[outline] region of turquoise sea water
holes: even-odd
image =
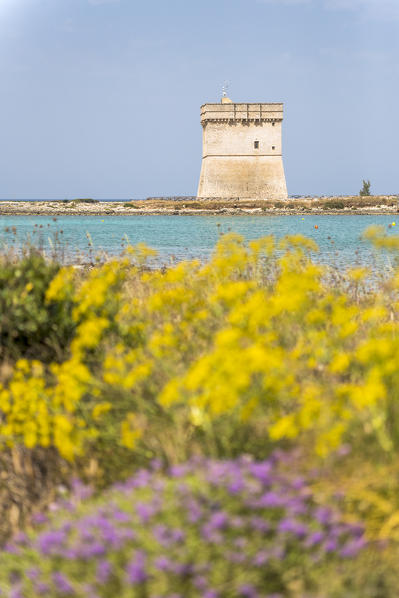
[[[8,245],[17,238],[17,244],[30,236],[36,242],[40,242],[49,249],[57,231],[70,252],[87,252],[88,240],[92,241],[94,253],[104,251],[110,254],[120,253],[123,244],[143,242],[159,251],[159,261],[166,264],[171,261],[193,258],[208,259],[220,234],[231,231],[241,234],[248,240],[272,234],[279,238],[289,234],[301,233],[315,240],[320,248],[319,259],[323,262],[331,262],[340,267],[355,264],[375,264],[375,255],[369,243],[361,239],[362,234],[370,225],[383,225],[388,235],[399,235],[399,214],[397,227],[388,226],[395,222],[395,215],[354,215],[270,216],[266,215],[254,216],[146,216],[61,216],[56,218],[40,216],[0,216],[0,243]],[[388,255],[377,257],[377,264],[382,267],[390,264]]]

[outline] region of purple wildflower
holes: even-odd
[[[151,480],[151,472],[148,471],[144,469],[140,469],[136,474],[130,481],[132,489],[133,488],[142,488],[148,486]]]
[[[61,550],[59,554],[64,558],[68,560],[75,560],[80,557],[79,549],[75,548],[67,548],[62,550]]]
[[[332,522],[333,517],[330,509],[324,507],[320,507],[315,510],[314,515],[315,519],[322,525],[326,525]]]
[[[76,551],[79,557],[84,559],[89,560],[95,557],[103,556],[106,552],[106,546],[99,541],[90,544],[78,546],[76,549]]]
[[[83,587],[84,592],[84,596],[87,598],[100,598],[100,596],[99,595],[91,584],[85,584]]]
[[[57,554],[63,546],[66,536],[65,532],[58,530],[50,531],[41,533],[37,540],[37,544],[40,551],[43,555]]]
[[[155,458],[151,461],[150,466],[151,470],[154,471],[159,471],[162,467],[162,461],[159,459]]]
[[[193,580],[194,587],[199,590],[203,590],[206,589],[207,585],[207,580],[204,576],[200,575],[197,575]]]
[[[179,528],[176,528],[171,531],[171,535],[172,539],[175,543],[182,543],[185,539],[186,535],[184,531],[183,530]]]
[[[365,532],[365,529],[363,525],[359,524],[349,524],[347,527],[348,532],[352,535],[357,538],[359,538],[363,536]]]
[[[306,483],[304,479],[301,477],[296,477],[298,478],[294,479],[291,485],[294,490],[299,490],[305,487]]]
[[[232,529],[240,529],[244,527],[245,523],[244,519],[242,517],[238,516],[233,516],[230,520],[230,525]]]
[[[41,513],[35,513],[32,517],[32,522],[35,524],[40,525],[48,522],[48,518],[45,514]]]
[[[22,590],[21,586],[19,586],[12,588],[10,591],[9,597],[12,598],[25,598],[25,596]]]
[[[270,557],[269,553],[264,550],[263,551],[259,551],[255,556],[253,560],[253,564],[257,567],[261,567],[265,565],[268,561]]]
[[[174,563],[173,568],[174,573],[182,577],[188,577],[194,575],[195,571],[195,567],[193,564],[189,563]]]
[[[40,570],[36,567],[32,567],[34,568],[30,568],[26,573],[27,578],[33,581],[37,580],[40,576]]]
[[[185,532],[179,528],[171,529],[166,527],[165,525],[159,524],[153,528],[153,533],[155,538],[162,546],[167,547],[173,544],[182,543],[185,538]]]
[[[49,596],[50,594],[50,587],[47,583],[41,582],[37,582],[35,585],[35,592],[40,596]]]
[[[218,544],[222,543],[223,539],[223,537],[219,530],[216,530],[207,524],[207,525],[202,526],[201,532],[203,539],[213,544]]]
[[[366,544],[363,525],[344,523],[336,510],[315,505],[315,500],[305,480],[296,476],[294,464],[278,454],[258,464],[246,456],[233,461],[193,460],[170,470],[176,480],[167,480],[164,472],[142,470],[125,483],[116,484],[101,507],[92,507],[88,515],[68,517],[57,529],[49,527],[37,535],[34,545],[46,571],[60,571],[52,576],[54,587],[42,583],[41,569],[32,569],[12,581],[16,598],[30,598],[23,591],[48,596],[56,591],[65,597],[74,593],[75,577],[68,578],[63,575],[68,566],[75,576],[79,575],[79,591],[89,598],[97,598],[106,583],[128,584],[146,590],[145,582],[151,577],[159,589],[158,598],[173,598],[172,583],[185,583],[185,596],[193,591],[205,598],[218,598],[220,594],[212,585],[214,564],[221,573],[217,577],[218,587],[225,587],[225,571],[229,572],[228,591],[238,598],[258,598],[257,585],[274,569],[292,568],[291,550],[307,553],[306,563],[321,563],[333,555],[334,559],[355,557]],[[23,535],[15,538],[9,549],[14,551],[16,561],[31,551],[26,550],[27,539]],[[113,566],[114,558],[117,563],[127,563],[121,578],[119,568]],[[151,544],[151,559],[142,548]],[[94,561],[93,566],[85,567],[85,562]],[[78,487],[77,493],[85,490]]]
[[[103,584],[107,583],[112,573],[112,567],[110,562],[106,560],[102,560],[98,563],[96,573],[96,579],[97,583],[102,584]]]
[[[286,507],[288,508],[292,515],[304,515],[308,512],[308,508],[306,504],[304,504],[302,497],[296,495],[296,496],[292,497],[287,500]]]
[[[241,478],[236,478],[229,483],[227,487],[228,490],[231,494],[236,495],[243,491],[245,489],[245,485],[244,480],[240,477]]]
[[[311,548],[316,545],[323,541],[324,537],[324,535],[321,531],[316,531],[309,535],[305,542],[305,546]]]
[[[280,561],[284,559],[286,553],[284,547],[279,545],[274,545],[270,550],[270,558],[272,558]]]
[[[262,532],[268,532],[270,529],[270,523],[261,517],[255,516],[250,519],[251,527],[257,531]]]
[[[208,524],[210,528],[215,530],[224,529],[226,526],[228,521],[228,517],[226,513],[222,511],[218,511],[218,512],[213,513],[210,518]]]
[[[155,506],[156,505],[139,502],[136,505],[136,512],[140,519],[142,523],[148,523],[148,521],[158,512],[158,508]]]
[[[146,572],[146,557],[145,553],[141,551],[137,551],[135,555],[128,565],[127,568],[127,575],[128,581],[131,585],[135,585],[143,583],[149,578]]]
[[[226,558],[231,562],[237,564],[241,564],[245,563],[247,559],[245,554],[241,552],[234,552],[228,551],[226,554]]]
[[[168,529],[166,525],[162,524],[159,524],[153,527],[153,534],[156,539],[159,543],[163,543],[168,534]]]
[[[278,526],[278,530],[281,532],[291,533],[296,536],[300,538],[306,536],[307,532],[307,527],[299,521],[292,519],[286,518],[281,520]]]
[[[28,543],[28,537],[25,533],[20,531],[14,537],[14,542],[19,545],[27,545]]]
[[[346,456],[351,453],[351,448],[349,445],[345,444],[344,443],[337,451],[337,455],[342,457]]]
[[[358,538],[349,542],[344,546],[340,552],[340,556],[346,558],[352,558],[358,555],[358,554],[366,545],[366,540],[363,538]]]
[[[258,593],[254,586],[251,584],[244,584],[239,588],[238,592],[240,597],[241,596],[247,598],[256,598],[258,597]]]
[[[171,560],[166,556],[162,556],[157,558],[154,561],[154,567],[160,571],[169,571],[173,570],[173,564]]]
[[[256,506],[262,508],[276,508],[284,506],[285,502],[284,498],[275,492],[271,491],[262,495],[257,501]]]
[[[335,538],[332,538],[328,539],[324,546],[325,551],[328,553],[335,552],[338,548],[338,543],[336,539]]]
[[[271,462],[265,461],[260,463],[253,463],[249,466],[249,470],[252,475],[263,483],[263,485],[269,485],[271,478],[272,467]]]
[[[94,489],[89,486],[84,484],[80,479],[74,478],[71,485],[72,491],[75,499],[79,501],[83,501],[89,499],[93,495]]]
[[[244,537],[239,537],[234,540],[234,546],[241,549],[245,548],[248,544],[248,539]]]
[[[112,515],[114,520],[120,523],[128,523],[131,521],[131,517],[125,512],[121,510],[117,509],[113,511]]]
[[[203,516],[203,511],[201,507],[198,502],[193,498],[188,499],[190,500],[185,501],[185,507],[187,511],[188,515],[188,518],[191,523],[195,523],[199,521]]]
[[[61,531],[67,534],[68,533],[72,530],[73,526],[73,525],[71,521],[67,521],[63,523],[60,528]]]
[[[189,466],[187,465],[173,465],[169,470],[171,477],[176,478],[184,477],[188,472],[189,474]]]
[[[62,594],[70,595],[75,593],[74,589],[65,575],[59,572],[55,572],[57,573],[53,573],[52,578],[53,582],[56,587],[56,590]]]

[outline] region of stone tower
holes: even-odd
[[[228,97],[223,97],[221,104],[204,104],[201,108],[201,122],[203,129],[203,158],[197,198],[286,199],[287,191],[282,156],[282,137],[283,103],[233,103]]]

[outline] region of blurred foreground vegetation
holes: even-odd
[[[3,255],[0,268],[0,337],[2,365],[0,371],[0,529],[3,542],[24,529],[33,534],[9,545],[0,564],[0,584],[15,598],[19,596],[197,596],[388,597],[397,595],[399,524],[399,319],[399,268],[378,279],[358,267],[340,274],[313,261],[314,241],[293,235],[276,244],[273,237],[246,243],[236,235],[222,236],[209,263],[184,262],[165,270],[150,270],[145,263],[154,253],[143,245],[128,249],[121,257],[84,270],[47,260],[33,248],[22,256]],[[141,537],[137,525],[162,525],[167,538],[173,528],[188,534],[189,524],[180,518],[175,496],[186,483],[196,491],[186,499],[199,505],[201,526],[190,531],[190,554],[207,555],[207,584],[194,583],[194,569],[183,573],[154,566],[166,547],[155,533]],[[79,552],[67,559],[70,521],[94,510],[104,520],[85,534],[100,545],[96,568],[83,565],[90,558]],[[251,557],[251,570],[244,558],[239,567],[218,546],[210,551],[211,536],[255,515],[253,509],[259,509],[257,537],[246,522],[229,539],[229,551]],[[42,534],[57,534],[65,524],[63,541],[58,535],[56,552],[43,552],[39,532],[31,532],[32,521],[51,504],[59,506]],[[171,487],[165,513],[144,490],[155,464],[160,487]],[[107,516],[110,500],[122,512],[116,519],[129,521],[125,545],[104,537],[104,529],[115,528],[115,515]],[[203,459],[208,459],[209,469],[221,467],[225,487],[220,497],[201,480]],[[120,482],[141,474],[143,495],[131,497],[128,515],[123,511]],[[367,234],[371,242],[397,256],[399,240],[373,228]],[[75,477],[91,489],[89,494],[60,499],[60,491],[68,492]],[[282,471],[269,475],[277,459],[290,477],[290,504],[278,497],[285,494]],[[242,463],[252,463],[254,482],[238,473]],[[29,573],[45,555],[45,568],[38,577]],[[263,542],[268,551],[263,563],[254,564]],[[141,523],[129,518],[131,509],[144,513]],[[184,484],[177,481],[176,467],[183,467]],[[219,528],[212,516],[222,512]],[[222,464],[230,463],[227,476]]]

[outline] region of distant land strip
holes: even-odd
[[[399,196],[392,195],[366,197],[352,196],[323,197],[317,198],[303,197],[281,201],[275,200],[247,200],[235,198],[227,199],[197,199],[192,197],[150,198],[143,200],[102,202],[91,199],[62,200],[46,201],[12,201],[4,200],[0,201],[0,215],[26,215],[49,216],[68,215],[72,216],[95,215],[101,216],[114,215],[239,215],[247,214],[256,215],[265,215],[344,214],[386,214],[399,213]]]

